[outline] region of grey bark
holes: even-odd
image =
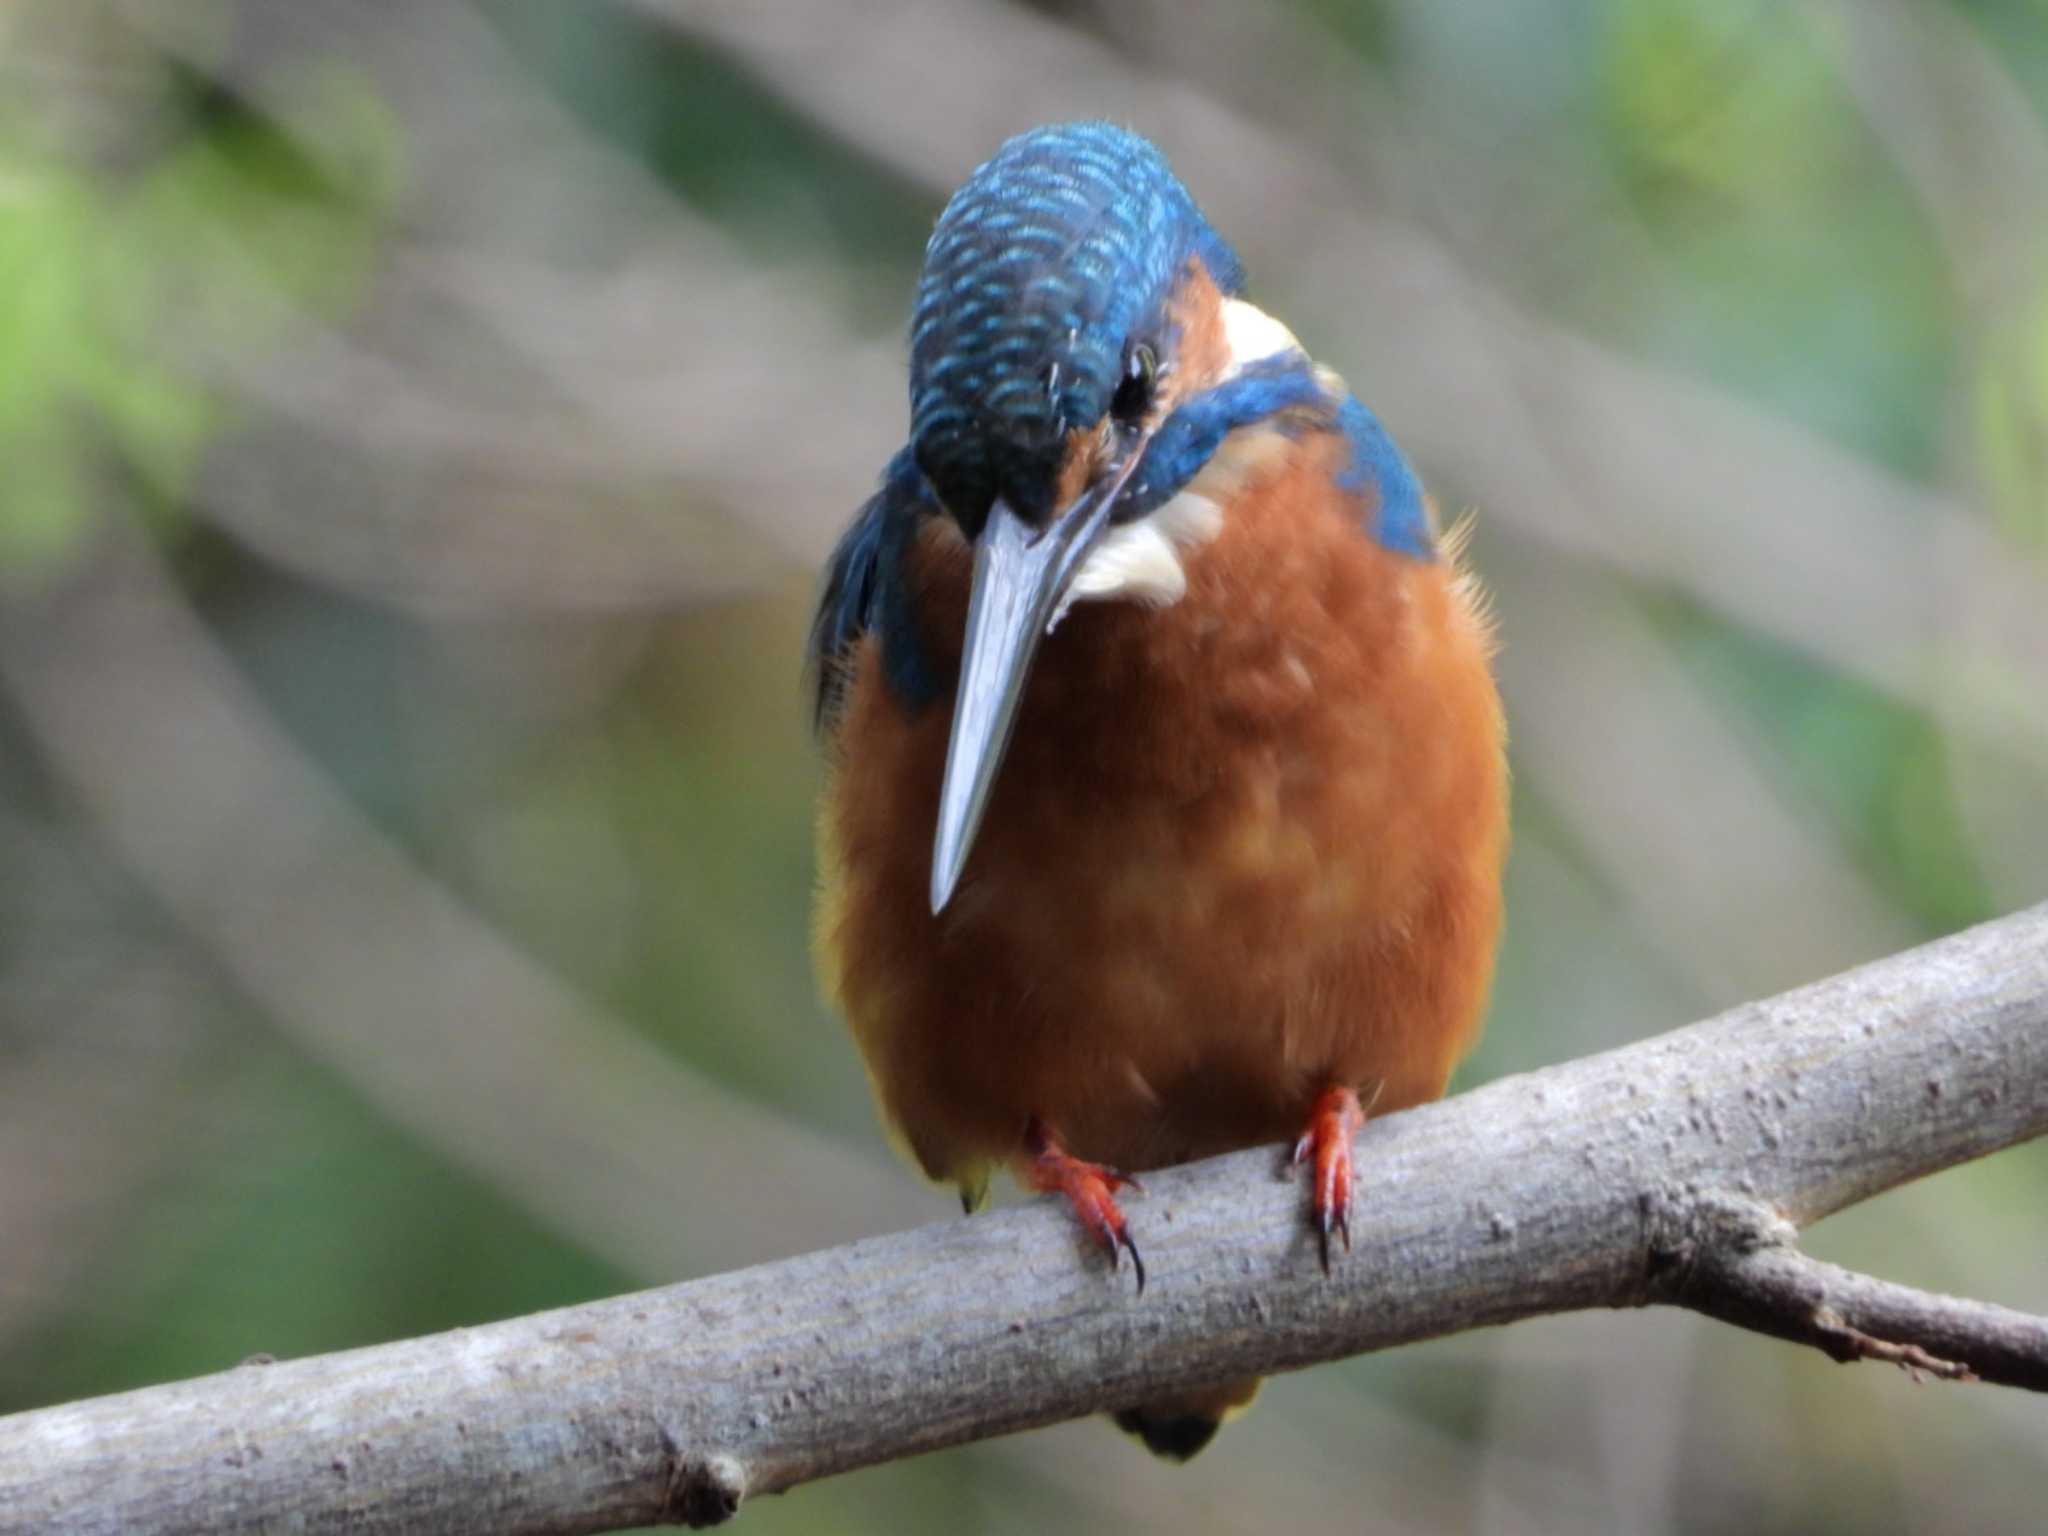
[[[342,1354],[264,1365],[0,1419],[0,1533],[221,1531],[582,1532],[665,1519],[715,1523],[749,1496],[874,1463],[1254,1373],[1264,1373],[1542,1313],[1667,1302],[1822,1348],[1837,1358],[1890,1360],[1932,1374],[2048,1387],[2048,1324],[2015,1312],[1908,1290],[1812,1261],[1792,1246],[1797,1227],[1900,1183],[2048,1132],[2048,907],[2039,907],[1695,1026],[1368,1124],[1358,1145],[1366,1176],[1352,1218],[1357,1247],[1326,1278],[1280,1147],[1153,1174],[1127,1207],[1152,1277],[1142,1298],[1088,1246],[1065,1211],[1045,1201],[612,1300]]]

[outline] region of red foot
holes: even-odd
[[[1346,1252],[1350,1251],[1349,1220],[1353,1183],[1352,1139],[1364,1122],[1365,1112],[1354,1090],[1333,1084],[1321,1093],[1310,1112],[1307,1126],[1294,1147],[1292,1160],[1297,1166],[1313,1157],[1312,1216],[1319,1233],[1322,1267],[1327,1275],[1330,1271],[1330,1239],[1333,1229],[1341,1235]]]
[[[1137,1292],[1142,1294],[1145,1284],[1145,1269],[1113,1192],[1125,1186],[1143,1193],[1140,1183],[1112,1168],[1078,1159],[1069,1154],[1051,1130],[1034,1115],[1027,1124],[1026,1147],[1030,1154],[1029,1179],[1034,1190],[1063,1194],[1084,1226],[1115,1262],[1120,1249],[1129,1253],[1135,1274]]]

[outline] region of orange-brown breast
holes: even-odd
[[[1507,814],[1503,730],[1483,619],[1449,561],[1423,563],[1378,547],[1330,480],[1339,444],[1316,437],[1233,501],[1218,539],[1187,554],[1188,594],[1169,608],[1081,604],[1043,644],[977,843],[953,902],[936,918],[928,909],[930,856],[951,711],[942,705],[910,717],[883,684],[877,643],[862,640],[821,819],[820,964],[864,1051],[885,1112],[931,1176],[971,1183],[989,1163],[1013,1160],[1028,1115],[1044,1116],[1077,1155],[1137,1170],[1294,1134],[1323,1084],[1352,1084],[1390,1110],[1437,1096],[1478,1029],[1498,931]],[[971,553],[947,523],[931,523],[910,562],[924,633],[949,692],[963,627]]]

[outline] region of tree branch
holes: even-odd
[[[1820,1349],[1836,1361],[1887,1360],[1914,1374],[2048,1391],[2048,1321],[1992,1304],[1922,1291],[1866,1276],[1810,1257],[1795,1248],[1797,1230],[1754,1201],[1707,1196],[1688,1207],[1661,1210],[1652,1218],[1650,1299],[1687,1307],[1728,1323]]]
[[[612,1300],[373,1348],[226,1373],[0,1419],[0,1532],[236,1531],[582,1532],[665,1519],[715,1523],[749,1496],[897,1457],[1256,1374],[1549,1312],[1669,1303],[1855,1359],[1888,1359],[1929,1374],[2048,1386],[2048,1323],[1998,1308],[1915,1292],[1810,1260],[1791,1246],[1795,1228],[1905,1181],[2048,1132],[2048,907],[2040,907],[1687,1029],[1369,1124],[1358,1147],[1369,1176],[1353,1213],[1357,1249],[1325,1279],[1278,1148],[1159,1173],[1132,1207],[1153,1280],[1140,1299],[1088,1249],[1063,1211],[1042,1202]]]

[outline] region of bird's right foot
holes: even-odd
[[[1323,1091],[1311,1110],[1307,1125],[1293,1149],[1292,1163],[1312,1165],[1312,1219],[1319,1235],[1322,1268],[1327,1276],[1331,1269],[1331,1238],[1333,1231],[1340,1236],[1347,1253],[1350,1248],[1350,1216],[1354,1183],[1353,1139],[1365,1120],[1365,1110],[1354,1090],[1334,1084]]]

